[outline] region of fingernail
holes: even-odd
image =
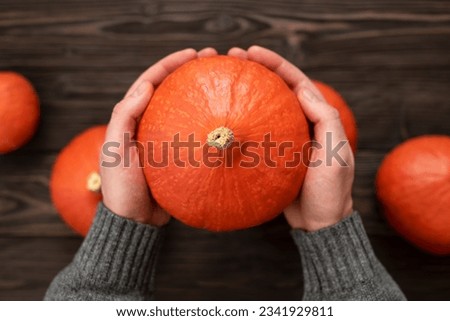
[[[302,97],[311,102],[317,101],[318,98],[317,97],[313,92],[308,89],[304,89],[302,92]]]
[[[144,82],[140,84],[133,94],[134,97],[142,95],[147,89],[148,87],[148,82],[146,81],[144,81]]]

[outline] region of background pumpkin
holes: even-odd
[[[101,183],[99,174],[99,160],[101,149],[105,139],[106,129],[106,125],[99,125],[86,130],[73,139],[60,153],[57,158],[52,171],[50,182],[50,189],[52,201],[58,212],[66,223],[75,231],[79,234],[85,236],[87,233],[95,215],[97,203],[103,198],[100,191]]]
[[[266,133],[271,133],[271,140],[278,143],[290,141],[294,146],[282,156],[272,148],[270,154],[272,159],[282,165],[270,168],[261,161],[251,169],[237,166],[244,157],[237,148],[232,153],[234,160],[232,167],[222,166],[215,168],[207,167],[203,160],[199,167],[189,165],[183,168],[175,164],[173,148],[169,149],[168,166],[155,168],[148,165],[148,160],[144,160],[144,172],[153,195],[159,204],[171,215],[191,226],[217,231],[235,230],[257,225],[273,218],[292,202],[301,187],[306,170],[305,163],[291,169],[283,165],[285,161],[293,158],[293,153],[301,151],[304,143],[309,141],[308,126],[296,96],[279,76],[257,63],[226,56],[194,59],[167,77],[155,92],[148,107],[143,116],[138,129],[138,140],[143,143],[154,142],[154,159],[160,161],[164,142],[173,142],[175,133],[180,133],[180,141],[187,141],[190,134],[195,134],[195,140],[203,144],[208,141],[212,146],[216,141],[226,145],[231,132],[223,131],[223,126],[231,130],[235,142],[244,143],[249,141],[262,142]],[[180,150],[179,160],[188,160],[187,147]],[[192,156],[201,161],[204,152],[198,147]],[[253,149],[261,160],[265,159],[263,147]],[[226,148],[218,151],[220,159],[231,150]],[[209,152],[217,152],[216,147],[208,147]]]
[[[357,128],[355,118],[352,111],[346,102],[340,94],[333,88],[329,85],[319,81],[313,79],[313,82],[320,91],[328,103],[339,111],[341,121],[342,121],[345,132],[353,151],[356,152],[357,146]]]
[[[379,169],[376,180],[377,195],[384,209],[386,218],[396,231],[416,246],[428,252],[440,255],[450,255],[450,249],[450,140],[449,136],[430,135],[411,139],[399,145],[386,156]]]
[[[39,100],[35,90],[31,84],[26,78],[19,74],[14,72],[0,72],[0,154],[10,152],[15,150],[22,146],[29,141],[34,134],[38,126],[40,110],[39,109]]]

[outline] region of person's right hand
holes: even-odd
[[[239,48],[232,48],[228,53],[229,55],[258,62],[278,74],[291,88],[295,92],[299,99],[306,117],[314,124],[314,140],[323,148],[314,148],[311,153],[310,162],[299,197],[283,211],[290,226],[312,232],[335,224],[353,212],[353,203],[351,193],[354,176],[354,157],[339,117],[339,112],[327,103],[322,95],[307,76],[295,66],[277,54],[267,49],[257,46],[252,46],[246,51]],[[331,164],[327,164],[327,150],[331,150],[343,140],[347,143],[340,149],[338,154],[344,162],[338,162],[337,158],[333,158]],[[331,139],[327,139],[327,133],[331,133]],[[322,165],[316,166],[320,161]]]

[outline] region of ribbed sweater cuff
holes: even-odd
[[[155,262],[161,245],[163,229],[148,225],[135,222],[118,216],[105,207],[103,203],[99,203],[96,216],[93,224],[74,260],[77,270],[91,283],[101,284],[105,286],[112,286],[118,290],[126,291],[132,289],[148,291],[153,283]]]
[[[307,232],[297,229],[292,231],[292,235],[299,249],[302,260],[304,279],[305,292],[312,293],[330,293],[352,288],[358,283],[373,278],[377,267],[377,261],[363,226],[362,220],[356,211],[352,215],[346,218],[335,225],[313,232]]]

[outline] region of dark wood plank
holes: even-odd
[[[0,174],[2,178],[0,185],[0,236],[19,236],[23,237],[56,236],[70,236],[74,234],[64,226],[51,203],[49,192],[49,177],[56,154],[45,153],[41,154],[33,154],[33,162],[29,161],[30,153],[19,152],[14,158],[5,157],[0,168]],[[374,192],[374,178],[378,167],[385,154],[381,151],[369,151],[363,150],[358,152],[356,160],[356,176],[353,192],[355,200],[355,207],[360,210],[371,233],[383,233],[387,230],[379,215]],[[20,172],[15,170],[20,167]]]
[[[282,217],[265,225],[247,230],[227,233],[211,233],[197,230],[186,227],[177,222],[171,222],[163,252],[158,269],[157,290],[158,299],[165,300],[184,300],[188,299],[197,300],[297,300],[301,298],[302,280],[299,255],[295,246],[289,235],[289,229]]]
[[[73,256],[82,240],[78,238],[35,238],[31,237],[23,238],[1,238],[0,240],[1,249],[0,252],[0,260],[1,264],[0,273],[0,300],[41,300],[44,296],[46,290],[50,282],[59,271],[72,260]]]
[[[72,236],[75,234],[62,222],[51,203],[49,192],[49,182],[50,172],[56,155],[44,153],[31,154],[23,151],[18,151],[12,157],[6,156],[0,156],[0,236],[40,237],[45,236]]]
[[[361,132],[360,148],[388,148],[399,142],[406,132],[412,135],[429,132],[450,133],[447,124],[450,117],[443,104],[442,91],[448,81],[449,50],[447,43],[449,33],[450,7],[444,0],[425,5],[420,1],[394,4],[350,1],[334,5],[327,2],[301,3],[286,1],[282,3],[234,2],[215,4],[212,0],[188,6],[185,1],[133,5],[117,1],[110,3],[99,1],[89,2],[88,9],[83,7],[86,2],[73,1],[62,3],[43,1],[23,2],[5,1],[3,5],[5,9],[0,14],[0,68],[23,71],[33,82],[41,95],[43,112],[49,115],[42,120],[41,129],[29,148],[33,150],[57,150],[79,131],[91,125],[107,122],[112,107],[136,76],[145,68],[167,53],[189,46],[197,48],[212,45],[223,51],[234,45],[248,46],[255,43],[267,46],[283,54],[313,76],[329,82],[341,90],[354,109],[360,125],[367,130]],[[415,125],[414,118],[402,110],[411,103],[419,103],[410,93],[419,88],[424,91],[423,99],[417,108],[427,110],[440,106],[439,115],[446,118],[427,118],[434,123]],[[377,123],[371,123],[376,115]]]

